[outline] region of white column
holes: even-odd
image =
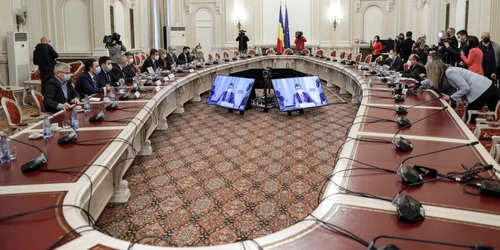
[[[489,25],[490,25],[489,29],[491,32],[491,39],[496,42],[500,42],[500,16],[498,12],[499,12],[500,8],[500,1],[494,0],[496,1],[491,1],[490,15],[490,19]]]
[[[111,33],[110,16],[109,12],[110,6],[108,1],[93,0],[90,5],[91,17],[91,25],[93,46],[92,56],[97,57],[103,56],[107,56],[108,52],[102,39],[106,35],[110,35]]]

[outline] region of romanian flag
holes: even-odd
[[[285,5],[286,12],[285,17],[284,35],[284,45],[285,49],[291,48],[290,47],[290,39],[289,26],[288,15],[287,6]]]
[[[283,25],[282,8],[280,4],[279,17],[278,31],[277,44],[277,53],[283,53],[284,51],[284,32]]]

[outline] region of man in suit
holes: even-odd
[[[101,84],[102,85],[107,86],[105,85],[115,86],[119,86],[121,82],[124,82],[124,79],[121,78],[116,76],[111,73],[113,68],[112,62],[110,57],[106,56],[104,56],[99,58],[99,64],[101,68],[101,72],[98,75],[99,80]]]
[[[185,46],[183,49],[183,53],[178,57],[179,64],[184,64],[191,63],[193,60],[192,56],[190,54],[190,47]]]
[[[405,40],[401,42],[401,57],[403,60],[403,62],[409,61],[408,60],[412,52],[412,49],[413,45],[415,42],[416,41],[412,40],[412,32],[410,31],[409,30],[406,34],[406,38]]]
[[[128,64],[128,60],[126,56],[125,55],[121,55],[117,57],[117,63],[113,65],[113,69],[112,69],[111,73],[116,80],[116,78],[120,79],[117,81],[132,82],[134,77],[135,76],[129,77],[131,76],[127,77],[125,74],[124,70],[127,66]]]
[[[92,95],[98,93],[103,93],[111,88],[109,85],[102,84],[99,80],[98,74],[101,73],[101,68],[98,63],[95,59],[87,59],[84,64],[85,72],[79,76],[77,80],[75,85],[75,89],[82,98],[86,95]]]
[[[295,86],[296,92],[293,97],[293,104],[298,107],[300,104],[305,103],[315,103],[314,101],[307,93],[303,92],[302,88],[301,88],[300,84],[296,84]]]
[[[67,110],[71,109],[71,104],[79,105],[80,104],[78,95],[74,89],[71,83],[71,77],[70,66],[65,63],[58,63],[54,69],[54,76],[47,82],[43,92],[44,100],[43,100],[46,111],[54,113],[60,110]]]
[[[420,62],[420,58],[416,54],[412,54],[409,58],[409,60],[411,63],[411,65],[408,71],[405,71],[402,75],[402,77],[417,79],[421,78],[425,76],[426,72],[425,66]]]
[[[156,71],[157,66],[157,62],[159,59],[159,54],[158,50],[154,49],[151,49],[150,53],[150,57],[147,58],[144,62],[141,68],[141,73],[145,73],[144,72],[148,73],[148,68],[150,67],[154,70],[152,71]],[[118,58],[117,61],[118,65],[119,64],[118,62]]]
[[[174,45],[170,45],[168,48],[168,51],[166,59],[167,61],[167,68],[170,69],[171,69],[173,64],[175,63],[176,65],[180,64],[177,56],[176,55],[176,48]]]
[[[396,51],[391,50],[389,56],[392,60],[392,61],[389,65],[389,70],[398,72],[403,71],[404,71],[404,63],[402,59],[401,59]]]
[[[139,73],[136,68],[134,64],[134,57],[132,53],[128,52],[126,52],[125,55],[127,58],[127,65],[124,69],[125,78],[132,78],[136,76],[136,73]]]
[[[219,98],[217,102],[220,104],[221,102],[225,102],[233,104],[235,103],[234,97],[234,93],[233,88],[234,87],[233,83],[230,83],[228,86],[228,87],[227,91],[224,91]]]
[[[47,37],[43,37],[40,42],[35,48],[33,55],[33,63],[38,66],[40,72],[41,86],[43,92],[45,84],[51,79],[54,69],[55,64],[56,66],[56,58],[58,58],[58,54],[53,48],[50,41]]]

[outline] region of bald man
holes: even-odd
[[[177,56],[176,55],[176,47],[174,45],[170,45],[168,48],[167,59],[166,57],[167,63],[167,69],[171,69],[172,64],[175,63],[178,65],[180,64]]]
[[[46,37],[42,37],[40,42],[35,48],[33,55],[33,63],[38,66],[40,73],[42,92],[43,94],[45,87],[46,83],[48,82],[53,75],[54,68],[56,64],[56,58],[58,58],[58,54],[51,45],[50,39]]]
[[[479,47],[482,50],[483,54],[483,60],[482,65],[484,73],[484,76],[490,79],[492,79],[492,77],[496,70],[497,63],[500,59],[500,46],[494,42],[490,40],[490,33],[488,32],[483,32],[481,35],[481,39],[482,41]]]

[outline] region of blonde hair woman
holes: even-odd
[[[166,61],[167,54],[167,50],[163,49],[159,49],[159,55],[158,66],[162,69],[164,70],[167,69],[167,59]]]
[[[435,88],[435,90],[441,93],[445,92],[448,85],[459,90],[450,96],[443,93],[443,100],[448,101],[452,100],[456,101],[463,98],[467,98],[468,102],[468,110],[481,110],[485,103],[490,111],[495,110],[497,104],[500,98],[497,89],[489,79],[465,69],[457,67],[450,67],[444,63],[441,59],[433,59],[427,63],[426,68],[429,84]],[[475,124],[475,120],[477,116],[473,116],[471,120],[471,124]]]

